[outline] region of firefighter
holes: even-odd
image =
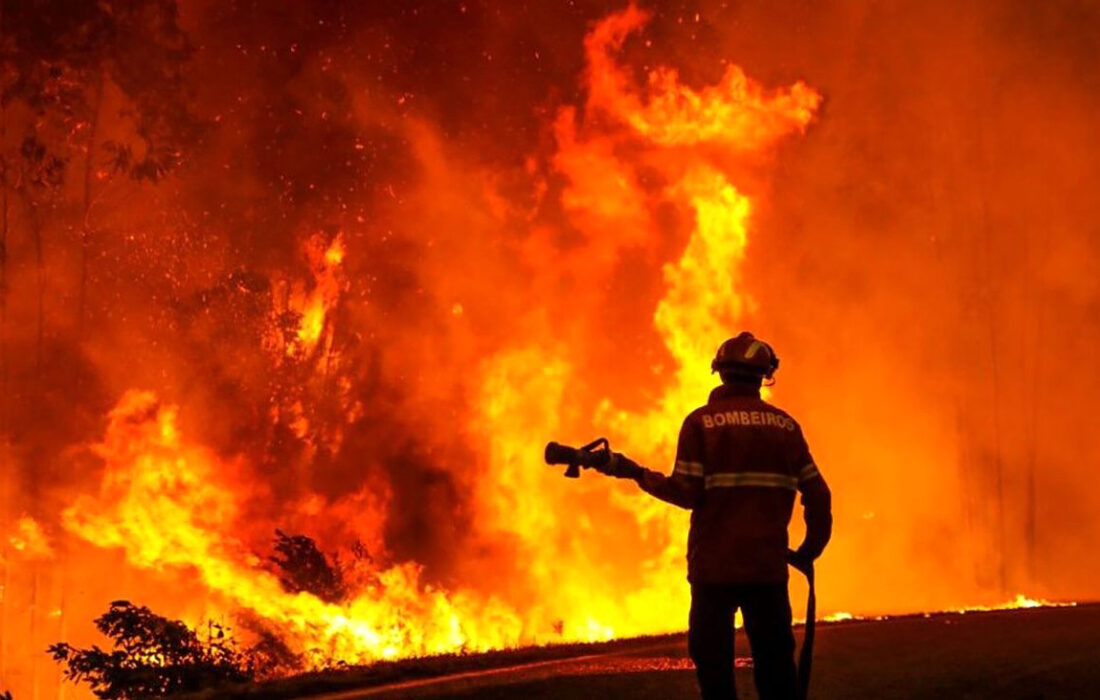
[[[823,550],[831,535],[831,493],[812,457],[799,425],[791,416],[760,398],[762,381],[771,379],[780,362],[772,348],[746,331],[720,345],[711,366],[723,382],[710,393],[707,404],[691,412],[682,423],[673,473],[668,476],[644,468],[616,452],[597,470],[607,475],[636,481],[644,491],[664,501],[692,511],[687,550],[688,574],[692,597],[688,637],[690,655],[695,665],[703,700],[726,700],[737,697],[734,682],[734,613],[740,608],[753,655],[755,684],[761,700],[794,700],[797,696],[792,615],[788,592],[788,564],[805,571]],[[788,550],[788,524],[792,516],[796,491],[800,493],[806,525],[805,539],[797,550]]]

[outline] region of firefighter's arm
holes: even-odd
[[[703,491],[703,482],[702,477],[689,476],[674,470],[672,474],[667,476],[651,470],[643,470],[642,475],[637,480],[643,490],[661,500],[685,509],[693,509],[698,503]]]
[[[682,426],[678,442],[676,462],[672,474],[667,476],[658,472],[644,468],[632,462],[624,476],[635,480],[643,490],[661,500],[685,509],[692,509],[698,504],[704,489],[702,458],[703,452],[702,437],[698,423],[689,417]],[[615,455],[613,459],[630,461],[621,455]]]
[[[831,502],[831,492],[815,463],[809,458],[801,469],[798,475],[798,489],[801,494],[801,502],[803,506],[806,529],[805,539],[796,553],[799,558],[811,561],[820,556],[831,537],[832,525]]]
[[[668,503],[687,509],[695,508],[702,490],[702,479],[686,475],[682,468],[674,470],[673,474],[668,476],[641,466],[621,453],[612,453],[608,463],[593,467],[599,471],[613,477],[634,480],[646,492]]]

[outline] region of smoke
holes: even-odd
[[[796,73],[828,96],[823,120],[786,159],[772,186],[746,266],[747,283],[760,301],[765,329],[784,350],[784,377],[776,395],[803,416],[821,462],[834,481],[841,517],[835,555],[848,568],[897,579],[901,591],[915,588],[907,580],[943,581],[943,593],[963,587],[1035,588],[1065,596],[1093,596],[1080,562],[1081,545],[1098,537],[1085,515],[1097,506],[1091,494],[1066,487],[1084,478],[1097,453],[1086,428],[1095,400],[1097,365],[1082,350],[1095,338],[1095,315],[1096,205],[1083,189],[1098,175],[1095,162],[1078,156],[1096,146],[1088,115],[1095,109],[1096,67],[1088,65],[1086,44],[1097,35],[1096,12],[1073,2],[1039,10],[1020,4],[977,3],[961,7],[921,4],[805,8],[796,18],[744,6],[727,22],[726,45],[747,48],[746,70],[758,75]],[[790,40],[753,48],[794,25]],[[887,588],[865,586],[871,596]]]

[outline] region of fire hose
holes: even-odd
[[[811,673],[815,631],[816,602],[814,568],[812,562],[803,568],[795,567],[805,575],[808,583],[808,590],[803,642],[799,656],[797,672],[798,696],[800,700],[807,700]]]

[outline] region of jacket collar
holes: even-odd
[[[711,391],[709,396],[708,403],[724,400],[737,397],[760,398],[760,392],[758,388],[753,386],[737,384],[722,384]]]

